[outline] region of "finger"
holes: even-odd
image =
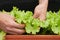
[[[26,33],[25,32],[25,30],[21,29],[12,28],[11,30],[13,30],[13,32],[20,34]]]
[[[13,21],[9,24],[13,27],[18,28],[24,28],[26,26],[23,24],[19,24]]]
[[[13,35],[17,35],[18,33],[8,31],[7,33]]]
[[[10,33],[14,32],[15,34],[18,33],[16,34],[21,34],[25,33],[25,30],[21,29],[11,28],[10,29],[9,26],[7,30],[11,32]]]
[[[38,14],[34,14],[33,17],[36,18],[38,17]]]
[[[35,9],[33,17],[36,18],[38,18],[40,14],[39,11],[40,10],[36,11],[36,9]]]
[[[9,31],[9,27],[5,27],[7,28],[3,28],[3,31],[9,34],[15,34],[15,35],[19,33],[17,33]]]
[[[47,18],[46,17],[45,15],[41,15],[37,18],[40,19],[42,21],[43,21]]]

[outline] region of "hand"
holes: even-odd
[[[1,29],[7,33],[12,34],[22,34],[26,31],[23,29],[25,25],[24,24],[20,24],[16,23],[13,17],[8,14],[6,14],[0,13],[0,29]]]
[[[34,16],[32,17],[37,18],[38,18],[42,21],[44,21],[46,19],[46,15],[47,7],[45,4],[40,4],[37,6],[36,7],[34,11]]]

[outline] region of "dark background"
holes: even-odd
[[[26,10],[33,11],[36,6],[37,4],[38,6],[38,0],[0,0],[0,10],[4,10],[3,9],[6,11],[11,11],[14,5],[15,6],[17,7],[21,10]],[[49,0],[48,11],[50,10],[53,11],[58,11],[60,8],[60,0]]]

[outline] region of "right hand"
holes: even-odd
[[[39,6],[38,4],[35,8],[33,17],[35,18],[39,18],[42,22],[43,21],[46,19],[46,15],[48,4],[48,0],[39,0]]]
[[[16,23],[13,17],[8,14],[6,14],[0,13],[0,29],[1,29],[7,33],[12,34],[22,34],[26,31],[23,29],[25,25],[24,24],[20,24]]]

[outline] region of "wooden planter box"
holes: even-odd
[[[5,40],[60,40],[60,35],[7,35],[6,37],[5,35]]]

